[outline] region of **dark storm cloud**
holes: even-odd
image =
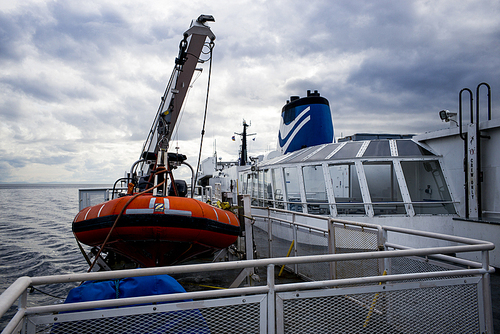
[[[103,8],[96,12],[86,12],[82,13],[69,2],[53,2],[48,4],[48,10],[52,16],[52,20],[44,25],[38,26],[33,36],[33,40],[36,47],[46,53],[56,57],[66,59],[71,62],[81,62],[86,63],[101,57],[109,56],[112,47],[125,43],[123,32],[127,30],[128,25],[125,21],[117,12],[107,8]]]
[[[429,8],[419,8],[426,3],[387,1],[338,1],[334,2],[316,2],[302,11],[296,6],[293,24],[284,25],[281,43],[289,58],[300,57],[310,59],[311,69],[322,59],[334,61],[343,56],[347,62],[359,55],[362,62],[351,68],[345,80],[337,80],[334,65],[324,67],[318,72],[321,76],[297,78],[286,83],[285,88],[292,95],[298,94],[303,95],[306,89],[318,89],[325,96],[329,98],[335,112],[348,110],[351,115],[376,115],[433,113],[443,108],[456,108],[458,104],[458,92],[465,87],[475,88],[480,82],[487,81],[493,86],[499,86],[500,60],[498,53],[500,46],[499,34],[500,24],[488,24],[488,16],[498,12],[498,6],[470,5],[455,6],[441,2],[429,4]],[[445,9],[443,13],[431,11],[439,6]],[[412,128],[420,132],[426,130],[423,123],[420,128]],[[494,105],[500,102],[497,94],[493,99]],[[295,74],[292,67],[290,73]]]
[[[18,17],[12,17],[0,11],[0,59],[4,60],[15,60],[22,56],[21,46],[23,46],[22,42],[23,36],[23,28],[20,21]]]
[[[25,96],[25,98],[33,98],[44,101],[48,102],[57,101],[62,97],[59,91],[54,89],[55,87],[51,84],[47,82],[48,78],[46,75],[43,74],[35,79],[31,79],[20,77],[12,78],[14,77],[5,77],[0,80],[0,82],[7,85],[14,91],[22,92]]]
[[[473,51],[456,54],[447,54],[445,50],[439,54],[420,53],[415,56],[406,55],[405,52],[396,52],[387,55],[384,59],[378,58],[373,58],[365,60],[358,69],[350,74],[348,81],[354,92],[363,90],[359,88],[369,88],[374,94],[391,95],[395,98],[391,101],[394,107],[405,107],[400,110],[407,113],[413,113],[424,108],[440,108],[439,103],[453,107],[458,106],[458,92],[465,87],[473,89],[481,82],[486,81],[494,85],[498,83],[499,67],[500,63],[493,53],[489,55],[488,64],[483,64],[481,59],[475,58]],[[496,102],[500,101],[497,95],[493,97]],[[400,100],[399,96],[404,96],[404,100]],[[391,108],[390,105],[380,107]],[[363,105],[363,109],[369,106]],[[376,100],[371,101],[372,105]]]
[[[156,112],[157,108],[155,104],[133,96],[127,96],[108,107],[98,107],[81,109],[77,104],[73,110],[69,110],[58,115],[58,119],[65,124],[73,126],[82,132],[80,141],[85,142],[91,142],[97,140],[104,140],[108,142],[119,142],[125,140],[144,140],[150,128]]]
[[[4,161],[0,161],[0,182],[12,182],[11,175],[10,176],[12,169],[12,165],[11,165]]]
[[[63,164],[71,162],[72,158],[70,156],[66,155],[56,155],[52,156],[42,156],[34,158],[29,161],[31,163],[37,163],[52,166],[56,166],[63,165]]]
[[[252,142],[255,156],[275,143],[281,108],[290,95],[304,96],[307,90],[317,90],[330,101],[337,134],[349,135],[355,132],[422,132],[434,127],[446,127],[435,114],[442,109],[456,109],[459,90],[464,87],[474,89],[479,82],[486,81],[492,85],[493,106],[499,105],[500,70],[500,7],[498,1],[487,3],[478,2],[369,0],[262,1],[208,2],[194,1],[152,2],[147,5],[127,3],[55,1],[30,3],[18,6],[10,12],[0,12],[0,87],[3,93],[0,103],[0,137],[3,141],[1,157],[11,159],[2,166],[16,165],[17,170],[23,167],[21,161],[38,162],[54,168],[60,163],[66,172],[78,169],[83,174],[114,177],[128,162],[123,151],[142,143],[148,133],[178,51],[179,42],[190,21],[203,11],[214,15],[217,21],[210,26],[217,36],[205,142],[206,153],[210,154],[213,138],[217,138],[217,150],[237,155],[237,144],[229,140],[234,132],[241,131],[241,120],[253,121],[252,132],[259,133],[259,140]],[[176,139],[191,150],[199,145],[208,67],[205,63],[203,73],[190,94]]]
[[[2,164],[7,164],[14,168],[21,168],[27,165],[28,161],[27,161],[23,159],[13,157],[15,158],[4,157],[6,158],[2,159]],[[3,157],[4,153],[0,153]]]
[[[228,50],[232,56],[255,58],[262,58],[279,55],[285,58],[294,56],[311,57],[319,53],[358,52],[371,48],[390,47],[397,44],[402,47],[410,45],[426,38],[427,34],[423,32],[415,32],[416,19],[411,2],[381,1],[314,1],[309,4],[300,1],[296,1],[284,6],[280,3],[276,2],[271,3],[265,10],[273,14],[257,18],[251,23],[249,34],[241,40],[230,39]],[[227,41],[224,36],[219,39],[220,44]],[[252,33],[255,28],[257,34]]]
[[[0,102],[0,119],[4,122],[14,122],[22,120],[22,118],[26,116],[21,107],[20,101],[16,99],[5,99]]]
[[[412,2],[406,1],[363,1],[357,2],[347,1],[343,1],[336,4],[335,8],[331,8],[332,13],[337,13],[334,17],[331,28],[325,27],[332,33],[331,38],[334,45],[343,51],[357,52],[372,48],[388,47],[397,44],[402,46],[407,45],[413,40],[420,38],[419,34],[415,34],[414,30],[415,26],[415,15],[412,9]]]
[[[68,153],[77,153],[79,149],[78,144],[79,143],[73,142],[65,142],[67,143],[60,144],[53,146],[59,151],[60,151]]]
[[[125,46],[132,47],[136,45],[142,45],[135,52],[147,52],[147,45],[166,39],[170,39],[175,33],[168,27],[167,22],[157,22],[152,20],[145,24],[132,22],[132,17],[126,17],[123,13],[127,6],[123,8],[105,4],[96,6],[93,11],[83,11],[72,2],[51,2],[46,5],[53,19],[42,26],[38,26],[33,36],[34,42],[38,49],[57,57],[71,61],[76,61],[85,63],[109,57],[118,47]]]
[[[10,15],[0,12],[0,57],[18,62],[36,51],[38,56],[62,60],[68,65],[72,64],[76,69],[88,74],[88,79],[94,78],[101,71],[107,71],[102,66],[104,61],[111,58],[122,47],[130,47],[141,45],[133,51],[137,53],[148,52],[148,45],[163,40],[172,38],[173,32],[167,26],[166,22],[150,22],[146,25],[135,24],[121,14],[119,7],[108,6],[104,4],[97,7],[92,11],[82,11],[80,7],[70,2],[55,2],[48,2],[45,7],[25,6],[15,15]],[[15,87],[25,87],[28,92],[46,99],[53,98],[49,92],[53,87],[41,87],[35,88],[35,86],[46,86],[44,81],[36,82],[23,82],[18,77],[3,81]],[[29,46],[35,48],[28,51]],[[79,96],[85,92],[77,92]]]

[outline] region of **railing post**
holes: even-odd
[[[252,217],[251,208],[251,200],[250,195],[238,195],[238,205],[243,207],[243,216],[239,219],[244,222],[244,233],[245,250],[246,260],[254,260],[254,249],[253,225],[253,221],[248,217]],[[253,282],[252,278],[255,273],[255,268],[248,268],[247,282],[249,286],[252,286]]]
[[[293,224],[292,223],[293,236],[293,240],[295,240],[295,242],[293,246],[293,256],[295,257],[297,256],[298,248],[297,250],[298,236],[297,225]],[[297,274],[298,274],[298,264],[294,264],[294,273]]]
[[[243,217],[245,232],[245,244],[246,260],[253,260],[253,225],[251,219],[247,217],[251,217],[251,204],[250,195],[240,195],[241,204],[243,207],[243,213],[244,217]]]
[[[267,299],[267,312],[268,334],[274,334],[276,331],[275,324],[276,314],[275,291],[274,268],[274,264],[269,264],[267,267],[267,284],[269,288]]]
[[[379,226],[377,236],[378,251],[386,251],[387,232],[383,227]],[[389,274],[390,264],[390,259],[388,258],[383,258],[379,259],[379,275],[382,275],[385,270],[387,274]]]
[[[273,253],[272,240],[273,242],[272,233],[272,222],[271,217],[270,210],[271,209],[267,208],[268,214],[268,242],[269,254],[269,258],[271,258],[273,257]]]
[[[493,320],[492,305],[491,294],[490,279],[490,275],[488,271],[489,269],[489,251],[485,250],[482,253],[482,269],[486,271],[483,275],[483,283],[482,281],[483,289],[484,317],[485,325],[487,333],[493,333]]]
[[[27,301],[28,293],[28,289],[25,289],[19,299],[19,309],[21,309],[25,310],[27,307]],[[21,333],[25,333],[24,332],[26,317],[23,317],[22,324],[23,331],[21,331]]]
[[[328,253],[331,254],[336,254],[335,234],[335,230],[334,223],[332,219],[328,219]],[[331,279],[336,279],[336,261],[332,261],[334,262],[329,262],[329,266],[330,276]]]

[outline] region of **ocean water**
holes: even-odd
[[[38,276],[86,272],[88,266],[79,249],[71,229],[72,220],[78,212],[78,188],[92,188],[94,185],[67,185],[60,184],[20,185],[0,184],[0,294],[20,276]],[[40,301],[54,303],[63,302],[71,286],[53,286],[37,287],[41,290],[57,297],[51,297],[37,291],[31,292],[28,298],[28,304],[35,304]],[[0,329],[6,325],[7,321],[15,312],[15,308],[11,308],[8,313],[0,319]],[[95,185],[98,188],[104,185]]]
[[[0,294],[20,276],[38,276],[86,272],[88,266],[79,249],[72,233],[71,226],[72,221],[78,212],[78,188],[104,187],[108,185],[64,185],[60,184],[26,185],[14,185],[0,184]],[[37,288],[54,296],[52,297],[37,291],[30,292],[28,299],[28,305],[55,303],[62,303],[70,289],[78,284],[74,284],[43,286]],[[495,333],[500,333],[500,269],[491,278],[491,288],[493,303],[493,314]],[[16,311],[15,305],[0,320],[0,330],[4,328]]]

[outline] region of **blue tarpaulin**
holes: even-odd
[[[196,333],[209,334],[210,330],[199,309],[186,309],[177,311],[106,317],[90,320],[81,320],[55,323],[52,328],[51,334],[68,333],[102,333],[106,332],[121,333]],[[187,292],[174,278],[167,275],[157,275],[155,276],[133,277],[118,280],[98,281],[88,281],[70,291],[64,303],[71,303],[102,300],[144,296]]]
[[[175,279],[168,275],[156,275],[154,276],[131,277],[118,280],[98,281],[89,281],[85,282],[80,286],[71,290],[66,299],[65,303],[69,303],[101,300],[155,295],[177,293],[182,293],[187,292]]]

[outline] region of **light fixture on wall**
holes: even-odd
[[[441,120],[446,122],[450,122],[451,121],[457,124],[458,124],[456,120],[452,118],[454,117],[458,114],[456,113],[451,112],[448,110],[442,110],[438,112]]]

